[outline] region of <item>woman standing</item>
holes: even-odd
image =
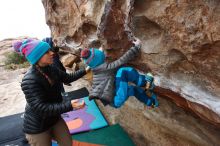
[[[54,53],[50,50],[50,46],[45,42],[39,40],[35,40],[27,39],[13,44],[14,48],[19,52],[23,54],[31,65],[32,65],[29,70],[25,75],[22,81],[21,86],[27,102],[25,110],[24,119],[23,129],[25,134],[28,141],[31,146],[51,146],[51,142],[52,138],[56,140],[60,146],[71,146],[72,144],[71,136],[65,121],[61,118],[61,114],[72,110],[76,110],[84,107],[85,103],[84,102],[79,102],[76,100],[62,100],[60,83],[69,83],[74,81],[80,78],[86,74],[86,69],[79,70],[71,74],[68,74],[52,66]]]

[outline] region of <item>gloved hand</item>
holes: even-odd
[[[141,46],[141,43],[140,39],[139,39],[135,37],[134,41],[132,43],[136,46]]]
[[[135,51],[133,53],[135,54],[133,55],[138,55],[141,51],[141,41],[137,38],[135,38],[132,42],[134,46],[134,47],[131,49]]]

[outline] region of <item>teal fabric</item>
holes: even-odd
[[[90,101],[89,102],[89,98],[87,97],[84,98],[85,102],[86,103],[88,108],[86,112],[90,114],[95,116],[95,118],[90,125],[91,130],[92,129],[96,129],[104,127],[108,125],[107,121],[106,120],[99,109],[94,100]]]
[[[126,132],[119,124],[114,124],[116,125],[113,125],[100,129],[89,132],[77,134],[72,136],[72,139],[77,140],[82,142],[86,142],[90,143],[103,145],[110,146],[135,146],[135,145],[132,140]]]

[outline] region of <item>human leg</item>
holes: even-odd
[[[143,80],[144,80],[134,68],[130,67],[123,67],[119,69],[116,74],[115,84],[116,90],[114,100],[114,106],[117,108],[121,107],[127,99],[129,96],[133,96],[134,95],[133,86],[128,85],[128,82],[132,82],[140,85],[140,79]]]
[[[159,106],[159,102],[157,98],[157,95],[153,92],[151,92],[151,96],[150,97],[152,101],[152,105],[155,107],[158,107]]]
[[[53,138],[58,142],[59,146],[72,146],[72,142],[71,135],[65,122],[61,117],[60,119],[52,128],[52,130]]]
[[[26,138],[27,139],[29,144],[32,146],[51,146],[52,144],[51,142],[52,138],[50,134],[50,131],[48,130],[39,134],[25,134]]]
[[[157,99],[157,96],[154,92],[150,91],[146,91],[139,87],[135,86],[134,89],[134,95],[138,100],[142,102],[148,106],[152,106],[157,107],[159,106],[159,103]]]
[[[115,81],[116,88],[116,94],[114,98],[114,106],[117,108],[121,107],[128,98],[130,96],[134,96],[140,101],[144,103],[148,106],[152,106],[153,105],[157,107],[159,105],[156,94],[154,94],[153,90],[154,86],[152,82],[153,82],[153,77],[149,78],[147,75],[148,78],[145,78],[145,75],[142,75],[137,72],[134,68],[130,67],[123,67],[118,70],[116,76],[116,83]],[[151,82],[151,87],[149,88],[147,92],[143,89],[140,87],[146,86],[146,81],[147,81],[150,80]],[[136,86],[132,85],[128,85],[128,82],[131,82],[136,84]]]
[[[152,100],[149,95],[146,94],[145,90],[140,87],[135,86],[133,87],[134,89],[134,95],[132,96],[134,96],[141,102],[147,105],[147,106],[151,106],[153,101]]]
[[[120,86],[116,93],[116,96],[114,98],[114,106],[117,108],[121,107],[125,102],[128,98],[130,96],[134,96],[141,102],[147,105],[147,106],[151,106],[153,105],[158,106],[158,102],[156,99],[155,101],[156,97],[156,96],[155,93],[153,97],[155,97],[155,98],[152,98],[148,96],[147,95],[144,90],[140,87],[131,85],[127,85],[127,86],[128,87],[124,88],[125,87],[124,85],[122,89],[122,86]],[[156,101],[156,105],[155,103]]]
[[[127,99],[128,97],[128,93],[127,95],[128,91],[128,83],[121,80],[121,78],[116,78],[115,84],[116,86],[116,94],[114,98],[114,107],[118,108],[122,106]]]
[[[139,74],[137,70],[131,67],[123,67],[119,69],[116,74],[116,78],[121,78],[121,80],[123,80],[125,82],[130,82],[136,84],[136,85],[142,87],[140,86],[145,86],[145,75],[143,75]]]

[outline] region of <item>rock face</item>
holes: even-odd
[[[51,29],[54,41],[58,46],[62,46],[69,50],[74,51],[81,47],[87,47],[103,45],[108,57],[108,61],[114,60],[120,56],[131,46],[131,42],[134,36],[138,37],[142,42],[142,51],[139,59],[134,60],[129,64],[146,73],[150,71],[154,74],[157,87],[156,91],[159,96],[160,104],[160,108],[153,110],[145,110],[142,104],[131,98],[123,108],[115,110],[110,107],[102,108],[110,122],[120,122],[132,136],[137,145],[220,145],[220,72],[220,0],[193,0],[189,1],[185,0],[165,0],[161,1],[143,0],[81,0],[42,0],[46,13],[46,17],[47,23]]]

